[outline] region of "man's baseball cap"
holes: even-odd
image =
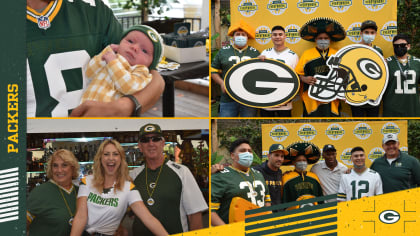
[[[139,138],[141,138],[146,135],[149,134],[158,134],[159,136],[163,136],[163,134],[159,125],[155,124],[153,124],[149,123],[141,127],[139,131]]]
[[[284,155],[288,155],[289,153],[284,147],[283,145],[279,144],[273,144],[270,146],[269,153],[270,154],[276,151],[283,151]]]
[[[389,141],[394,141],[398,142],[398,138],[396,134],[392,133],[391,133],[384,135],[384,137],[382,143],[384,144],[388,142]]]
[[[323,152],[332,151],[336,151],[336,148],[331,144],[326,144],[323,148]]]
[[[377,31],[377,27],[378,28],[375,21],[369,20],[364,21],[361,25],[360,31],[361,30],[362,31],[368,28],[371,28],[375,30],[376,31]]]

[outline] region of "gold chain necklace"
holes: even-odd
[[[257,196],[257,192],[255,190],[255,178],[251,169],[249,169],[250,174],[251,173],[253,179],[252,186],[247,179],[243,176],[242,175],[241,171],[233,167],[232,168],[237,171],[239,175],[247,184],[250,188],[252,196],[256,197]]]
[[[69,222],[68,220],[70,226],[72,226],[73,221],[74,217],[74,215],[71,211],[66,199],[65,198],[60,187],[58,186],[57,186],[63,199],[67,209],[70,216]],[[72,193],[74,189],[73,189],[72,189],[71,193]],[[72,187],[73,188],[73,185]]]
[[[150,183],[150,187],[153,189],[151,193],[150,193],[149,189],[147,169],[147,164],[145,164],[146,172],[146,186],[147,192],[149,196],[148,201],[147,199],[147,204],[151,206],[155,203],[154,198],[153,200],[152,196],[157,186],[158,182],[163,166],[165,163],[164,161],[161,166],[157,177],[155,181]]]
[[[241,50],[235,48],[234,46],[233,48],[234,54],[237,58],[236,51],[237,49],[238,51],[239,53]],[[246,55],[247,50],[249,47],[248,45],[246,49],[245,49],[242,57]]]

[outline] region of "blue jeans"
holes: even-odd
[[[255,108],[249,107],[236,102],[220,102],[220,108],[219,117],[238,117],[239,114],[242,117],[255,117],[257,113],[257,109]]]

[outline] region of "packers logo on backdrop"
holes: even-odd
[[[258,43],[264,45],[270,42],[271,38],[271,29],[267,26],[259,26],[256,30],[255,39],[257,42]]]
[[[240,103],[249,106],[259,108],[266,108],[286,104],[295,97],[299,89],[300,83],[299,79],[295,71],[285,64],[279,61],[270,59],[266,59],[262,61],[259,59],[249,59],[234,65],[226,74],[224,80],[226,91],[231,98]]]
[[[362,140],[364,140],[368,139],[373,132],[373,131],[370,126],[366,123],[358,123],[353,130],[353,134],[358,138]]]
[[[384,135],[391,133],[398,134],[400,133],[400,129],[396,123],[392,122],[389,122],[385,124],[381,129],[381,133]]]
[[[386,211],[382,211],[379,215],[379,219],[382,223],[389,224],[393,224],[399,221],[400,217],[400,215],[397,211],[391,210],[384,210]]]
[[[388,82],[388,68],[383,56],[371,47],[359,44],[353,44],[344,47],[338,51],[335,55],[329,57],[327,61],[330,70],[327,76],[319,75],[314,76],[317,80],[315,84],[309,86],[309,91],[308,95],[313,99],[323,102],[330,102],[337,99],[345,99],[348,104],[355,106],[361,106],[367,104],[377,107],[380,103]]]
[[[338,140],[342,138],[344,136],[345,132],[345,131],[341,125],[337,123],[332,123],[334,124],[329,125],[326,130],[325,132],[328,137],[332,140]]]
[[[315,127],[310,124],[303,124],[299,129],[297,133],[300,138],[305,141],[309,141],[313,139],[317,134]]]
[[[300,26],[293,24],[291,24],[285,27],[286,41],[286,42],[290,44],[294,44],[298,43],[301,39],[299,32],[300,30]]]
[[[258,9],[258,6],[254,0],[242,0],[239,5],[238,8],[238,10],[242,15],[246,17],[250,17],[254,15]]]
[[[347,28],[346,33],[347,37],[353,42],[356,43],[360,43],[362,40],[360,33],[361,22],[356,22],[354,23],[353,23]]]
[[[386,5],[387,1],[388,0],[363,0],[363,5],[370,11],[371,11],[375,12],[380,10]]]
[[[384,152],[384,150],[383,149],[379,147],[377,147],[373,148],[369,153],[368,156],[367,156],[369,160],[373,163],[374,160],[383,156]]]
[[[311,14],[315,12],[319,6],[319,1],[317,0],[299,0],[299,3],[298,1],[297,6],[302,13],[307,14]]]
[[[280,15],[284,13],[287,9],[287,5],[288,7],[286,0],[270,0],[268,4],[267,5],[267,10],[269,10],[271,14],[276,15]]]
[[[289,136],[289,132],[285,126],[281,125],[277,125],[273,127],[269,133],[269,135],[274,141],[278,142],[282,142]]]
[[[408,147],[404,146],[405,147],[400,147],[400,151],[405,153],[408,154]]]
[[[387,41],[390,42],[392,42],[394,36],[397,35],[397,22],[395,21],[390,21],[386,23],[385,23],[383,27],[379,30],[379,34]]]
[[[340,156],[340,160],[345,164],[348,165],[352,165],[351,156],[351,152],[352,148],[348,148],[344,149]]]
[[[352,5],[352,0],[331,0],[329,1],[329,5],[335,12],[339,13],[343,13],[347,11]]]

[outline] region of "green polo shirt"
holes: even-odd
[[[372,164],[370,168],[374,170],[380,174],[383,184],[383,193],[387,193],[413,188],[420,186],[420,162],[415,158],[405,153],[400,151],[399,156],[390,165],[385,155],[380,158],[376,159]]]

